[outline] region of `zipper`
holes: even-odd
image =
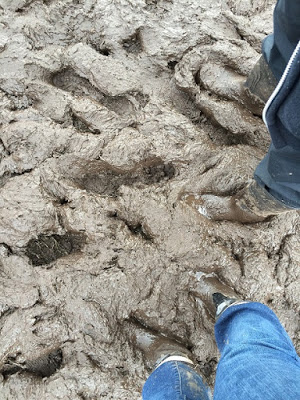
[[[263,120],[268,129],[268,126],[266,118],[266,114],[271,104],[279,92],[283,85],[289,73],[293,63],[300,50],[300,41],[299,41],[288,63],[280,80],[277,86],[265,105],[263,112]]]

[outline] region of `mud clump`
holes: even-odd
[[[83,234],[77,233],[68,233],[64,235],[58,235],[56,234],[48,236],[43,234],[39,235],[37,239],[31,239],[28,243],[26,247],[26,255],[31,261],[34,266],[47,265],[60,258],[81,251],[84,245],[87,237]]]

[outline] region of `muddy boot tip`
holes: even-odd
[[[189,363],[193,363],[191,352],[181,343],[162,334],[155,331],[150,328],[138,323],[135,321],[126,323],[126,330],[130,342],[133,346],[135,348],[142,352],[145,364],[149,369],[153,370],[166,361],[170,356],[173,360],[174,357]]]
[[[257,99],[263,103],[266,103],[271,95],[275,89],[278,83],[271,70],[263,55],[262,55],[253,68],[248,77],[244,85],[245,88],[248,89],[252,96]]]

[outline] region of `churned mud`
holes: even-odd
[[[272,30],[272,8],[275,2],[270,0],[177,0],[0,0],[0,373],[0,397],[4,400],[66,399],[75,400],[114,399],[139,399],[142,386],[149,372],[141,354],[130,339],[130,321],[173,338],[191,350],[203,373],[212,385],[219,355],[214,341],[212,315],[195,292],[198,280],[208,276],[229,285],[239,297],[263,302],[276,311],[299,351],[299,261],[299,214],[294,212],[259,223],[244,225],[232,222],[215,222],[196,212],[183,199],[185,193],[211,194],[230,197],[250,181],[255,167],[268,148],[269,136],[260,118],[262,104],[251,104],[241,94],[244,80],[259,57],[261,40]]]

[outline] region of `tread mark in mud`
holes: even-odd
[[[7,171],[1,176],[0,177],[0,188],[1,188],[6,184],[9,179],[14,177],[24,175],[32,172],[33,170],[33,168],[28,168],[30,169],[26,169],[21,172],[17,173],[12,173]]]
[[[62,197],[58,199],[57,202],[58,204],[62,206],[68,204],[69,202],[69,201],[66,197]]]
[[[98,129],[92,130],[82,119],[78,118],[75,114],[71,112],[72,123],[74,127],[76,130],[81,132],[86,133],[100,134],[100,132]]]
[[[26,370],[29,372],[42,377],[48,377],[52,375],[60,368],[63,361],[63,354],[60,348],[45,354],[44,354],[36,359],[32,360],[26,362]]]
[[[8,357],[0,372],[5,378],[18,372],[28,372],[42,378],[51,376],[60,368],[63,361],[63,354],[61,348],[49,351],[42,354],[38,357],[34,359],[26,361],[22,363],[18,363],[16,357]]]
[[[146,106],[148,103],[150,99],[150,96],[141,92],[135,92],[130,94],[132,94],[132,95],[142,108]]]
[[[35,0],[28,0],[22,7],[15,9],[15,12],[20,13],[22,13],[26,11],[30,6],[32,4],[37,1]],[[55,1],[56,0],[42,0],[42,3],[46,5],[50,5],[51,3]]]
[[[109,56],[110,54],[110,50],[108,48],[105,48],[97,50],[101,53],[99,54],[101,54],[105,56]]]
[[[55,234],[50,236],[43,234],[39,235],[37,239],[31,239],[28,243],[26,249],[26,255],[31,261],[34,266],[46,265],[60,258],[80,251],[85,243],[86,241],[86,235],[79,233],[72,232],[64,235],[59,235]]]
[[[139,28],[132,36],[122,42],[123,47],[128,53],[137,54],[143,51],[143,47],[140,32]]]
[[[107,47],[105,47],[98,43],[96,43],[92,41],[88,41],[88,45],[94,49],[96,51],[102,55],[107,56],[109,56],[111,53],[111,49],[110,49]]]
[[[172,4],[173,4],[173,0],[145,0],[146,5],[146,9],[154,12],[160,5],[163,9],[163,3]]]
[[[174,70],[176,65],[178,64],[178,61],[174,60],[170,60],[172,61],[169,61],[167,65],[170,70]]]
[[[111,218],[124,222],[127,227],[132,234],[141,238],[146,241],[153,242],[154,237],[153,236],[149,231],[149,230],[143,223],[139,222],[132,222],[128,221],[125,217],[119,216],[117,212],[113,212],[108,214],[108,217]]]
[[[4,247],[4,248],[6,252],[7,256],[9,256],[13,254],[13,251],[11,247],[5,243],[0,243],[0,248],[3,247]]]
[[[2,318],[8,316],[12,314],[17,310],[18,310],[18,307],[14,307],[8,306],[6,305],[0,312],[0,318]]]
[[[151,241],[153,240],[152,236],[148,233],[144,226],[140,223],[136,224],[130,224],[127,220],[126,222],[124,221],[126,225],[132,234],[136,236],[137,235],[141,236],[144,240]]]
[[[208,378],[210,377],[215,373],[216,369],[218,363],[216,358],[212,358],[205,362],[200,362],[199,365],[201,371],[206,378]]]
[[[83,167],[80,167],[76,177],[72,179],[80,188],[92,192],[113,197],[118,197],[120,186],[125,185],[130,186],[137,184],[151,185],[163,181],[167,181],[173,178],[176,172],[174,165],[171,163],[164,163],[159,157],[154,159],[146,160],[130,170],[124,170],[114,167],[103,161],[91,161]]]

